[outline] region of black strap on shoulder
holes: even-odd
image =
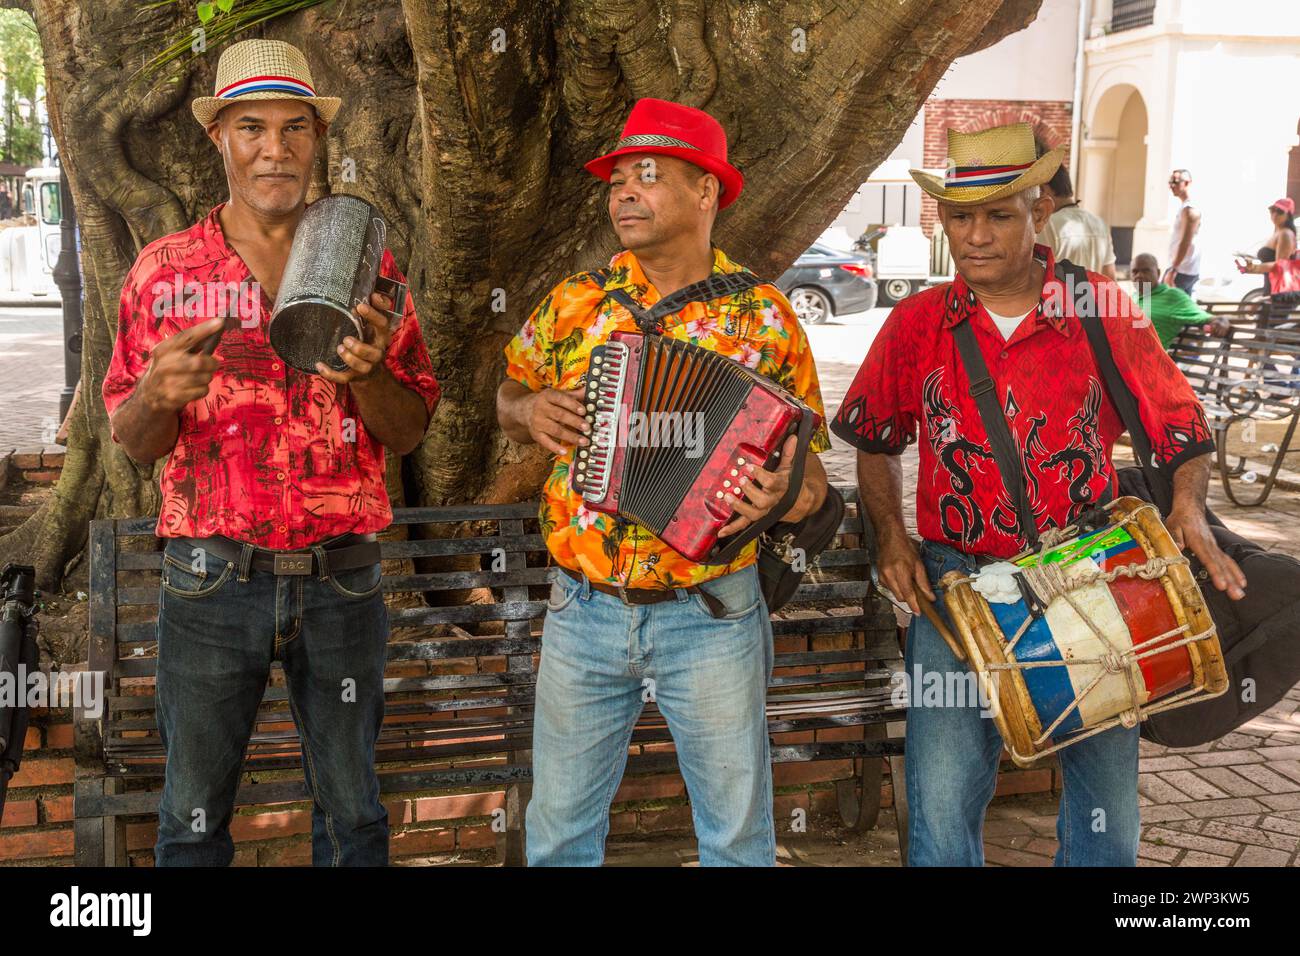
[[[644,334],[662,334],[666,317],[679,311],[687,305],[696,302],[703,302],[738,294],[763,284],[763,280],[751,272],[744,271],[733,273],[713,273],[705,279],[689,285],[663,298],[648,310],[639,305],[624,288],[606,290],[607,294],[631,313]],[[591,272],[590,276],[604,284],[608,274],[604,272]]]
[[[1143,472],[1156,504],[1164,515],[1172,508],[1172,488],[1168,479],[1157,468],[1149,436],[1141,420],[1136,397],[1120,374],[1096,304],[1095,291],[1085,269],[1067,260],[1057,262],[1057,276],[1073,299],[1075,315],[1085,331],[1106,391],[1130,436],[1135,457]]]
[[[986,363],[980,350],[970,320],[964,320],[952,328],[961,360],[970,382],[969,393],[975,401],[988,438],[990,447],[1006,490],[1015,508],[1022,535],[1031,547],[1036,547],[1039,541],[1036,523],[1029,500],[1021,462],[1020,450],[1011,432]]]

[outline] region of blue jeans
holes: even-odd
[[[544,624],[543,647],[537,685],[533,749],[534,786],[526,817],[528,865],[601,865],[608,830],[610,806],[624,772],[632,732],[646,700],[655,700],[671,732],[691,803],[701,865],[775,865],[772,781],[765,703],[773,659],[772,628],[753,565],[702,585],[726,607],[725,617],[714,620],[701,598],[678,589],[675,601],[633,607],[556,571]]]
[[[1174,285],[1189,295],[1193,295],[1193,290],[1199,279],[1199,273],[1195,274],[1188,274],[1179,272],[1175,272],[1174,277]]]
[[[995,790],[1003,740],[992,718],[982,717],[978,700],[957,707],[947,700],[940,706],[918,706],[919,691],[912,694],[906,720],[906,783],[909,806],[910,866],[983,866],[983,817]],[[1059,846],[1055,860],[1057,866],[1135,866],[1140,826],[1137,783],[1139,731],[1118,726],[1057,752],[1064,778],[1057,827]],[[905,665],[914,685],[916,673],[966,674],[969,667],[958,661],[936,630],[924,617],[914,617],[908,634]],[[932,584],[953,569],[968,573],[976,569],[972,559],[945,545],[926,540],[920,552]]]
[[[388,822],[374,766],[375,746],[384,711],[383,678],[388,627],[378,564],[330,575],[277,576],[257,570],[241,581],[235,565],[208,554],[197,574],[190,546],[174,538],[165,548],[158,619],[157,718],[167,757],[155,854],[156,865],[229,865],[234,853],[229,829],[245,751],[274,658],[282,661],[292,715],[300,735],[304,773],[312,800],[312,856],[314,865],[387,865]]]

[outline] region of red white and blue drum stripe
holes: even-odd
[[[268,92],[287,93],[297,96],[316,97],[313,87],[294,77],[277,75],[258,75],[241,80],[220,90],[215,94],[217,98],[235,98],[255,92]]]
[[[1144,705],[1193,684],[1193,666],[1186,644],[1129,664],[1139,699],[1133,701],[1124,671],[1107,673],[1103,664],[1069,662],[1104,657],[1109,649],[1064,598],[1056,597],[1043,615],[1033,622],[1011,651],[1018,662],[1066,662],[1058,665],[1024,668],[1020,671],[1044,732],[1100,674],[1102,678],[1051,734],[1052,740],[1094,727],[1138,705]],[[1161,634],[1169,634],[1179,626],[1161,580],[1120,577],[1110,583],[1095,583],[1071,591],[1071,596],[1121,655]],[[1066,570],[1111,570],[1122,565],[1145,564],[1149,556],[1126,532],[1114,546],[1085,552],[1085,556],[1068,566]],[[1007,642],[1013,638],[1029,614],[1023,599],[1015,604],[989,604]],[[1175,633],[1139,653],[1182,639],[1187,635]],[[1095,535],[1100,538],[1115,530],[1111,527]]]
[[[1017,165],[958,166],[947,168],[945,175],[945,184],[946,188],[963,187],[984,187],[1002,185],[1016,179],[1032,166],[1031,162]]]

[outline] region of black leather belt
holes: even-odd
[[[360,534],[348,533],[317,544],[324,551],[326,567],[322,569],[316,553],[311,550],[281,551],[253,547],[249,569],[279,575],[315,575],[325,576],[332,572],[344,571],[371,565],[380,560],[380,546],[374,534]],[[188,547],[201,549],[214,556],[240,567],[246,547],[245,543],[220,535],[204,538],[183,538]]]
[[[588,582],[592,589],[617,598],[627,605],[651,605],[676,599],[676,589],[632,589],[589,580],[584,574],[560,565],[558,569],[577,582]],[[704,602],[715,619],[724,616],[727,610],[721,600],[698,586],[691,586],[681,589],[693,594],[698,594]]]

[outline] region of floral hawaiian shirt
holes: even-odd
[[[632,315],[607,294],[610,289],[624,288],[641,307],[649,309],[661,297],[644,274],[634,254],[625,250],[612,258],[604,284],[591,272],[568,277],[548,294],[506,348],[507,375],[535,392],[546,388],[573,389],[583,383],[592,349],[605,342],[614,331],[639,331]],[[539,520],[549,551],[560,565],[585,574],[593,581],[650,589],[686,587],[745,568],[756,560],[756,544],[749,544],[730,565],[703,565],[685,559],[646,529],[623,518],[589,510],[571,488],[569,472],[574,452],[558,457],[544,488]],[[762,284],[743,293],[703,303],[693,303],[665,319],[664,334],[723,354],[766,376],[824,416],[815,363],[805,334],[783,293],[771,284]],[[714,273],[734,273],[744,269],[715,248]],[[824,422],[815,433],[809,450],[820,453],[831,446]]]

